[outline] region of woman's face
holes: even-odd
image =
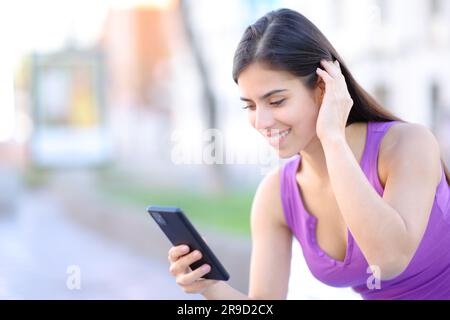
[[[288,72],[272,70],[259,63],[253,63],[240,74],[238,82],[242,100],[247,108],[249,123],[267,139],[268,143],[278,150],[280,158],[288,158],[300,152],[316,137],[316,124],[321,98],[320,86],[313,90],[304,86],[300,79]]]

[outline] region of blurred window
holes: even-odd
[[[377,85],[376,86],[374,92],[375,99],[384,107],[388,109],[390,109],[388,103],[389,105],[389,94],[388,89],[387,89],[385,84],[379,84]]]
[[[378,6],[379,10],[381,24],[386,24],[388,21],[388,4],[387,0],[376,0],[376,5]]]
[[[439,120],[442,112],[441,107],[440,96],[441,94],[439,85],[435,82],[434,81],[431,85],[430,93],[431,99],[431,104],[432,120],[431,127],[433,130],[437,130],[439,125]]]
[[[438,16],[442,9],[442,5],[441,0],[430,0],[429,3],[430,13],[431,17],[435,17]]]

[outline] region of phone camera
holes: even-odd
[[[162,225],[166,225],[166,222],[164,218],[158,213],[152,213],[153,217],[154,217],[158,224]]]

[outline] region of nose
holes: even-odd
[[[261,130],[272,127],[273,126],[275,121],[274,120],[271,110],[262,106],[263,107],[258,107],[256,108],[255,117],[255,129],[260,130]]]

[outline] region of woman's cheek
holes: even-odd
[[[309,109],[308,107],[308,112],[305,112],[306,117],[304,118],[308,119],[307,122],[309,122],[311,126],[316,125],[318,118],[320,109],[313,106],[312,105]]]

